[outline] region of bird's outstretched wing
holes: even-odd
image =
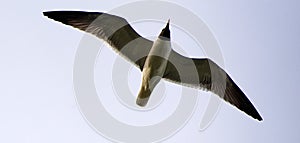
[[[105,41],[109,44],[119,53],[124,57],[137,66],[142,70],[147,56],[152,46],[153,42],[140,36],[129,24],[125,19],[117,16],[99,12],[70,11],[47,11],[42,13],[49,18],[60,22],[64,24],[72,26],[88,33],[92,34]]]
[[[213,92],[226,101],[230,103],[254,118],[260,121],[263,119],[249,100],[239,87],[237,86],[227,73],[221,68],[217,64],[210,60],[205,58],[203,59],[198,59],[188,58],[181,55],[176,52],[173,49],[169,57],[169,61],[167,65],[165,73],[163,77],[167,80],[173,82],[183,85],[196,88],[200,88],[208,90]]]

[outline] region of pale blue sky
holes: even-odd
[[[298,104],[300,97],[297,91],[300,81],[300,49],[299,39],[300,35],[300,2],[293,0],[286,1],[258,0],[251,1],[221,0],[210,1],[201,0],[175,2],[191,10],[203,20],[209,26],[219,42],[227,71],[244,91],[258,109],[264,119],[261,123],[255,121],[231,106],[224,104],[212,125],[202,133],[196,131],[200,119],[192,118],[185,128],[167,142],[184,141],[194,142],[199,140],[208,143],[221,142],[225,143],[242,142],[248,143],[259,142],[271,142],[275,143],[290,142],[299,142],[300,115]],[[10,0],[12,1],[2,1],[1,7],[1,23],[0,64],[1,68],[0,73],[0,111],[1,115],[0,122],[0,142],[46,143],[55,142],[68,142],[77,143],[88,142],[92,143],[101,142],[109,142],[89,127],[81,115],[76,104],[74,97],[72,78],[73,62],[76,50],[83,33],[49,20],[42,16],[42,11],[60,9],[67,9],[107,11],[130,1],[113,0],[109,1],[93,0],[56,0],[36,1],[32,0],[24,1]],[[173,32],[172,35],[188,51],[188,42],[180,41],[180,37]],[[143,35],[150,34],[142,26],[136,25],[137,30]],[[158,33],[163,25],[154,24]],[[196,57],[197,53],[191,52]]]

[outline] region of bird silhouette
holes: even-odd
[[[137,33],[124,18],[106,13],[98,12],[72,11],[48,11],[42,13],[49,18],[67,25],[69,25],[96,36],[106,42],[119,54],[139,68],[142,72],[142,83],[136,102],[137,105],[142,106],[146,105],[152,92],[161,79],[176,83],[185,86],[210,91],[239,109],[255,119],[262,121],[263,119],[250,101],[242,91],[225,71],[214,62],[208,58],[189,58],[181,55],[172,49],[170,40],[171,40],[169,27],[170,19],[155,41],[148,40]]]

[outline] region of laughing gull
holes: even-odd
[[[49,18],[74,27],[91,34],[105,41],[119,54],[139,68],[142,72],[142,83],[136,102],[140,106],[144,106],[146,105],[153,90],[158,83],[162,79],[186,86],[210,91],[252,117],[262,122],[262,118],[250,101],[242,91],[225,71],[210,59],[206,58],[189,58],[181,55],[172,49],[170,39],[169,21],[155,41],[151,41],[139,35],[124,18],[106,13],[98,12],[70,11],[49,11],[42,13]]]

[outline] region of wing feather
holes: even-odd
[[[60,22],[64,24],[69,25],[76,28],[91,34],[105,41],[109,44],[119,53],[142,70],[145,62],[146,57],[151,49],[153,42],[139,35],[130,25],[125,19],[114,15],[106,14],[108,13],[96,12],[72,11],[50,11],[42,13],[49,18]]]
[[[173,82],[190,87],[204,89],[211,91],[223,99],[236,107],[247,114],[260,121],[262,120],[262,118],[257,111],[253,105],[250,101],[242,91],[235,83],[226,72],[215,63],[209,59],[205,58],[201,59],[189,58],[183,56],[174,51],[172,51],[169,57],[169,59],[164,76],[162,77],[167,80]]]

